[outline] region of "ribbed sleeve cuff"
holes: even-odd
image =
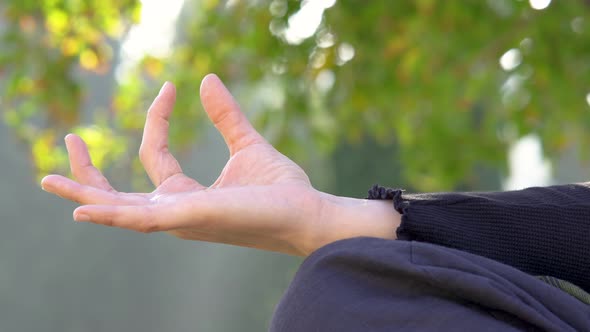
[[[396,231],[398,241],[399,240],[404,240],[408,241],[413,240],[410,233],[408,231],[406,226],[410,217],[410,200],[404,198],[403,195],[404,189],[396,189],[384,187],[376,184],[368,191],[368,195],[367,199],[378,200],[392,200],[394,208],[397,212],[401,214],[401,222]]]

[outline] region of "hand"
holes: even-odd
[[[86,145],[80,137],[70,134],[65,138],[72,172],[77,182],[59,175],[48,175],[42,181],[42,189],[83,205],[74,211],[74,219],[145,232],[165,231],[180,238],[232,244],[298,255],[306,255],[323,245],[339,239],[362,235],[392,237],[399,220],[390,203],[336,197],[314,190],[304,170],[273,148],[250,124],[229,92],[215,75],[208,75],[203,80],[201,87],[201,99],[208,116],[222,135],[229,149],[230,158],[217,180],[208,188],[183,174],[180,165],[168,150],[168,122],[175,100],[175,89],[171,83],[165,83],[148,111],[139,156],[145,169],[156,188],[152,193],[125,193],[115,191],[106,178],[92,165]],[[374,221],[375,213],[381,214],[385,221]],[[362,225],[364,219],[370,220]]]

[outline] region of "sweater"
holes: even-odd
[[[418,332],[476,331],[481,332],[520,331],[577,332],[590,332],[590,307],[567,293],[515,268],[481,256],[433,244],[414,241],[402,241],[363,237],[358,237],[334,242],[318,249],[305,259],[278,305],[270,325],[270,332],[322,332],[327,331],[350,332],[387,332],[391,331]]]
[[[586,184],[569,184],[546,187],[535,187],[517,191],[419,194],[406,194],[401,190],[374,186],[369,192],[369,199],[391,199],[396,210],[402,214],[402,222],[397,231],[397,237],[401,240],[427,242],[476,254],[510,265],[532,275],[547,275],[568,281],[587,291],[590,290],[590,219],[590,187]]]

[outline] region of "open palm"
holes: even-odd
[[[321,193],[313,189],[307,176],[301,168],[276,150],[255,131],[216,75],[208,75],[203,81],[201,88],[201,98],[207,114],[223,136],[230,150],[230,159],[213,185],[207,187],[184,175],[178,162],[168,150],[168,121],[175,99],[175,90],[172,84],[166,83],[148,111],[140,152],[140,159],[156,188],[152,193],[125,193],[115,191],[104,176],[92,165],[86,145],[79,136],[71,134],[65,138],[72,172],[77,182],[59,175],[49,175],[42,180],[42,187],[48,191],[81,204],[74,212],[74,218],[78,221],[87,221],[145,232],[166,231],[181,238],[226,243],[297,254],[309,251],[306,247],[306,220],[316,220],[321,211]]]
[[[42,187],[47,191],[81,204],[74,212],[74,219],[145,232],[165,231],[181,238],[231,244],[298,255],[306,255],[324,245],[337,240],[358,236],[371,236],[395,239],[395,229],[401,219],[390,203],[383,201],[371,201],[335,196],[315,190],[302,169],[271,146],[250,124],[229,92],[215,75],[208,75],[203,80],[201,87],[201,100],[210,119],[222,135],[229,149],[230,157],[217,180],[209,188],[186,176],[168,148],[168,122],[175,100],[175,90],[172,84],[166,83],[148,111],[139,155],[142,163],[156,189],[150,193],[125,193],[114,190],[105,177],[92,165],[86,145],[80,137],[70,134],[66,139],[71,168],[75,181],[60,175],[48,175],[42,181]]]

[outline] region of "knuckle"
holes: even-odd
[[[142,224],[140,228],[140,232],[148,234],[151,233],[159,231],[159,225],[149,222],[144,222],[146,223]]]
[[[112,187],[107,179],[103,177],[99,181],[99,185],[102,189],[103,187],[107,192],[116,193],[116,190]]]
[[[157,232],[161,230],[161,226],[158,221],[150,211],[150,209],[146,207],[143,220],[139,228],[139,231],[143,233],[150,233]]]
[[[104,217],[101,223],[106,226],[113,227],[115,226],[115,217],[111,215],[108,215]]]
[[[194,240],[194,236],[191,236],[191,234],[187,232],[178,231],[174,231],[172,234],[176,237],[183,240]]]
[[[69,195],[63,195],[63,194],[59,196],[70,200],[74,202],[79,205],[85,205],[85,200],[77,196]]]
[[[84,173],[87,174],[92,177],[96,178],[97,176],[101,176],[102,174],[98,168],[91,164],[84,167]]]
[[[148,152],[148,148],[143,144],[142,144],[139,149],[139,157],[141,162],[143,163],[147,161],[149,153]]]
[[[100,224],[110,227],[122,227],[121,222],[121,213],[118,208],[108,212],[103,213],[100,219]]]
[[[76,179],[80,179],[81,175],[82,175],[79,169],[80,168],[75,167],[71,167],[71,171],[74,178]]]
[[[80,205],[84,205],[89,203],[87,197],[84,187],[77,192],[68,193],[64,193],[62,197],[66,198]]]

